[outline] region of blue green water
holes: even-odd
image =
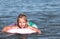
[[[16,22],[16,19],[18,15],[22,12],[24,12],[27,16],[28,20],[35,22],[38,26],[38,27],[42,32],[42,34],[40,35],[34,35],[36,34],[27,36],[27,39],[60,39],[60,0],[0,0],[0,29],[1,31],[3,27],[12,23]],[[6,39],[17,39],[21,36],[12,35],[14,36],[7,37]],[[5,38],[4,37],[4,39],[5,39]]]

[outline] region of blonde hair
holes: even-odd
[[[19,26],[19,18],[23,18],[23,16],[26,21],[27,23],[27,18],[25,14],[19,14],[17,18],[17,26]]]

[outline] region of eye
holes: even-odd
[[[19,23],[21,23],[20,21]]]

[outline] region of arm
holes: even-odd
[[[16,26],[7,26],[3,28],[2,32],[6,32],[11,29],[15,28],[19,28]]]
[[[3,28],[2,31],[2,32],[6,32],[10,29],[12,28],[9,26],[7,26]]]
[[[29,28],[35,31],[37,31],[35,32],[41,34],[41,30],[38,29],[34,27],[30,27],[29,25]]]

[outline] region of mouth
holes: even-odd
[[[21,28],[25,28],[25,26],[21,26]]]

